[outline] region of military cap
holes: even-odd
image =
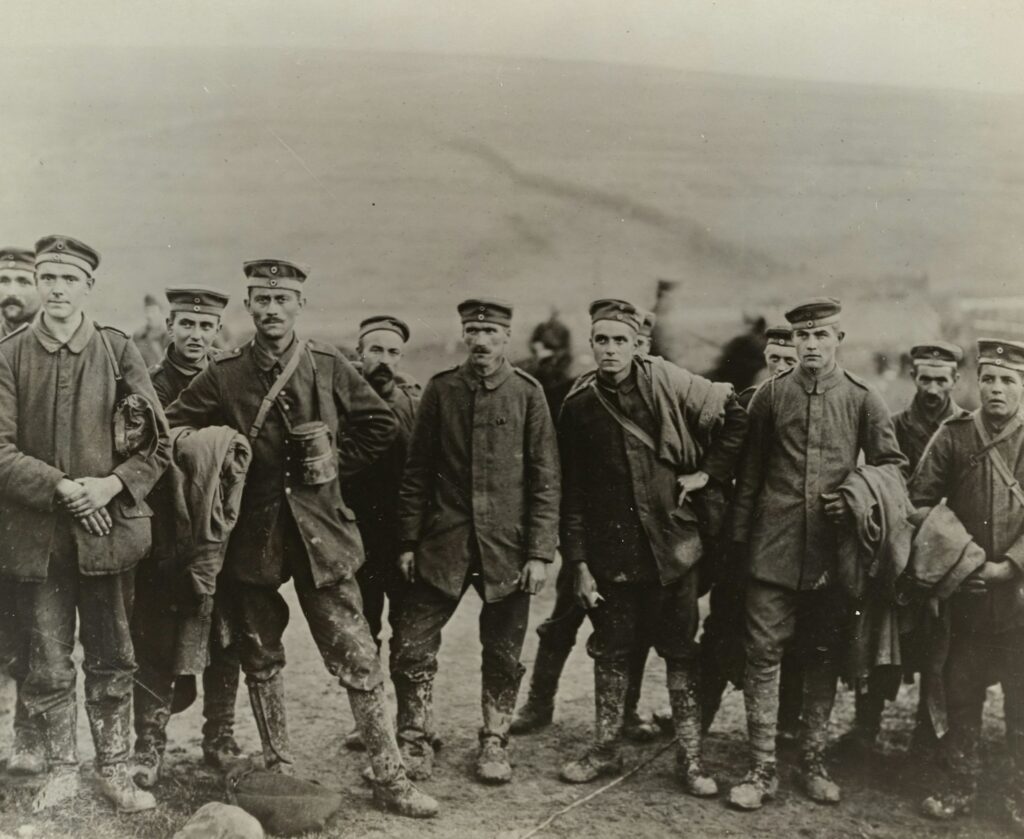
[[[958,346],[949,342],[936,341],[931,343],[916,345],[911,348],[910,353],[913,364],[944,365],[951,365],[956,367],[963,358],[963,350]]]
[[[773,326],[766,330],[765,335],[767,344],[773,344],[781,346],[790,347],[794,346],[792,338],[792,328],[787,326]]]
[[[247,288],[267,288],[292,290],[301,293],[305,281],[309,272],[308,268],[286,260],[270,259],[262,259],[244,262],[243,267],[244,273],[248,280]]]
[[[85,271],[91,275],[96,269],[101,261],[99,253],[87,245],[70,237],[58,235],[49,235],[37,241],[35,249],[35,266],[48,262],[53,262],[73,265]]]
[[[799,328],[806,329],[838,323],[842,306],[838,299],[830,297],[817,297],[805,300],[785,313],[785,317],[794,329]]]
[[[638,313],[641,317],[641,325],[639,331],[639,335],[646,337],[652,337],[654,327],[657,319],[655,313],[647,310],[638,309]]]
[[[986,363],[1015,370],[1024,373],[1024,343],[1014,341],[986,338],[977,339],[978,359],[979,368]]]
[[[367,334],[374,331],[385,330],[394,332],[400,336],[403,342],[408,342],[410,335],[410,330],[407,324],[397,317],[387,315],[371,316],[363,320],[359,326],[359,338],[361,339]]]
[[[612,299],[598,299],[591,304],[589,311],[592,323],[602,320],[611,320],[621,322],[631,327],[639,333],[642,327],[643,319],[641,312],[632,304],[624,300]]]
[[[165,290],[170,312],[188,312],[221,316],[230,299],[228,294],[215,289],[199,286],[169,288]]]
[[[33,251],[21,248],[13,247],[2,247],[0,250],[0,270],[17,270],[30,272],[34,272],[35,266],[35,255]]]
[[[476,298],[463,301],[457,307],[462,323],[476,322],[481,323],[486,322],[507,327],[511,326],[513,308],[511,304],[494,298]]]

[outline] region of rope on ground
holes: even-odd
[[[535,836],[548,827],[558,818],[601,795],[629,778],[653,762],[669,749],[678,743],[678,737],[663,745],[653,753],[620,776],[583,797],[576,800],[555,812],[543,821],[526,832],[518,835],[517,839],[529,839]]]

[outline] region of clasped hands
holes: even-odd
[[[56,501],[63,509],[73,516],[86,531],[95,536],[104,536],[110,533],[113,523],[106,506],[125,488],[118,475],[111,475],[103,478],[87,477],[74,480],[67,478],[61,479],[56,488]]]

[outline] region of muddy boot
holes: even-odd
[[[784,657],[780,666],[779,689],[779,705],[777,717],[777,742],[781,745],[789,746],[799,744],[802,734],[801,716],[803,703],[803,669],[801,660],[796,652],[789,652]]]
[[[623,709],[627,687],[628,671],[626,664],[594,661],[595,683],[595,741],[581,758],[565,764],[561,769],[560,778],[568,783],[588,783],[601,777],[617,774],[622,770],[622,759],[619,749],[618,739],[622,726]]]
[[[132,779],[128,766],[130,734],[130,701],[128,697],[117,700],[105,700],[93,703],[87,702],[86,709],[96,753],[96,781],[99,792],[112,803],[119,813],[134,813],[155,808],[156,802],[152,794],[138,788]]]
[[[622,736],[635,742],[650,742],[658,737],[660,730],[652,719],[643,717],[638,711],[638,707],[641,693],[642,683],[648,655],[648,650],[645,646],[642,651],[638,650],[629,664],[627,691],[624,703],[624,719]]]
[[[170,715],[170,706],[157,697],[142,684],[137,681],[133,694],[135,741],[133,755],[129,765],[130,775],[138,786],[144,789],[151,789],[158,782],[161,771],[166,744],[166,728]]]
[[[77,706],[73,703],[39,715],[39,724],[45,744],[49,769],[43,786],[35,796],[31,808],[33,813],[38,813],[72,799],[78,794],[80,787],[77,746]]]
[[[727,802],[734,808],[747,811],[757,810],[761,808],[766,800],[774,798],[778,789],[778,780],[775,760],[756,762],[740,782],[731,788]]]
[[[15,703],[14,722],[14,738],[11,752],[7,764],[7,772],[12,775],[30,776],[43,774],[46,770],[46,748],[44,736],[40,728],[42,722],[30,716],[20,700]]]
[[[841,799],[841,792],[839,787],[831,778],[826,767],[822,753],[805,753],[802,758],[801,775],[801,781],[806,793],[811,800],[823,804],[838,804]]]
[[[855,718],[853,727],[836,741],[832,749],[838,755],[860,759],[866,758],[877,751],[884,702],[884,698],[870,692],[857,694],[855,698]]]
[[[700,695],[696,664],[686,667],[670,666],[667,677],[670,700],[673,711],[674,727],[679,745],[677,760],[680,776],[688,793],[699,797],[710,797],[718,794],[718,787],[713,777],[705,770],[702,760],[702,745]]]
[[[237,661],[230,659],[212,661],[203,672],[203,713],[204,717],[202,749],[204,763],[223,772],[242,757],[242,752],[234,737],[235,706],[239,681],[239,666]]]
[[[270,770],[283,774],[290,775],[294,773],[294,762],[290,752],[285,705],[283,674],[279,672],[267,680],[250,684],[248,687],[252,709],[261,741],[265,767]]]
[[[417,789],[408,778],[391,725],[383,687],[379,686],[370,691],[348,690],[351,712],[370,758],[373,775],[373,792],[375,801],[382,809],[413,818],[429,818],[437,814],[438,808],[436,800]]]
[[[480,746],[476,763],[476,776],[483,783],[497,785],[508,783],[513,775],[507,752],[508,733],[512,716],[500,707],[501,701],[485,692],[482,699],[483,725],[479,733]]]
[[[806,668],[804,675],[804,726],[802,746],[802,782],[808,796],[817,803],[834,804],[840,801],[840,788],[830,777],[825,766],[824,756],[828,742],[828,731],[835,695],[837,677],[829,666],[819,664]]]
[[[522,735],[537,731],[551,724],[553,716],[553,707],[560,677],[570,650],[550,649],[542,637],[532,673],[527,701],[517,711],[510,725],[509,732],[513,735]]]
[[[162,771],[163,759],[163,754],[150,743],[140,746],[137,742],[129,766],[129,773],[136,785],[142,789],[152,789],[158,782]]]
[[[430,779],[433,770],[434,750],[429,733],[432,729],[432,681],[412,681],[399,674],[392,674],[398,706],[397,739],[407,775],[410,779],[416,781]]]
[[[126,762],[97,766],[96,773],[97,788],[104,797],[113,804],[117,812],[127,814],[145,811],[156,808],[156,800],[150,792],[138,788],[132,780]]]
[[[1018,835],[1024,835],[1024,772],[1014,767],[1010,773],[1004,793],[1003,800],[1004,811],[1013,832]]]
[[[922,814],[933,819],[943,821],[950,821],[960,816],[972,814],[977,796],[977,782],[972,778],[954,775],[945,785],[943,789],[928,797],[921,803],[920,808]]]

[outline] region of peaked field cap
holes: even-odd
[[[979,368],[986,363],[1015,370],[1019,372],[1024,372],[1024,343],[1015,341],[986,338],[977,339],[978,359]]]
[[[627,301],[616,299],[600,299],[593,302],[588,309],[592,323],[602,320],[618,321],[631,327],[640,334],[643,323],[643,315],[635,306]]]
[[[243,262],[243,270],[248,281],[247,288],[281,288],[301,292],[309,273],[308,267],[285,260],[275,259],[260,259]]]
[[[221,316],[230,298],[228,294],[218,290],[201,286],[167,288],[165,292],[171,313],[178,312],[188,312]]]
[[[362,321],[359,326],[359,339],[371,332],[383,330],[394,332],[400,336],[403,342],[408,342],[410,335],[410,330],[407,324],[399,318],[388,315],[380,315],[367,318]]]
[[[956,367],[963,358],[963,350],[957,345],[941,341],[937,341],[926,344],[914,345],[909,352],[913,363],[932,364],[950,364]]]
[[[75,265],[90,274],[96,270],[100,262],[100,256],[97,251],[84,243],[71,237],[59,235],[50,235],[42,238],[36,242],[34,263],[36,267],[45,262],[52,262]]]
[[[639,335],[646,337],[652,337],[653,331],[657,318],[655,313],[647,310],[639,309],[638,312],[641,318],[641,323],[639,331]]]
[[[838,299],[830,297],[814,297],[803,301],[786,312],[784,316],[794,329],[799,328],[812,328],[837,323],[842,309],[841,303]]]
[[[463,324],[471,322],[481,323],[486,322],[508,327],[512,325],[513,305],[505,301],[493,298],[472,298],[464,301],[457,306],[457,310]]]
[[[767,329],[765,333],[766,343],[780,346],[793,347],[792,328],[788,326],[774,326]]]
[[[35,269],[35,253],[31,250],[10,246],[8,247],[0,247],[0,270],[19,270],[31,272]]]

